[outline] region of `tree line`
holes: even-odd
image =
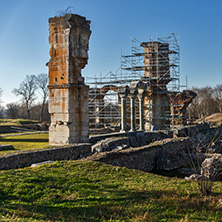
[[[191,119],[197,119],[205,117],[210,115],[216,113],[222,112],[222,84],[218,85],[214,86],[216,87],[205,86],[207,87],[192,87],[191,90],[197,93],[197,96],[192,102],[189,106],[187,112],[188,110],[188,118]]]
[[[48,87],[47,89],[48,81],[48,75],[44,73],[36,75],[27,75],[18,88],[14,88],[11,92],[20,98],[20,102],[15,102],[6,104],[6,107],[0,106],[0,118],[4,118],[13,119],[21,118],[34,120],[45,121],[49,121],[50,117],[48,111]],[[2,94],[2,89],[0,89],[0,97]],[[39,101],[39,96],[41,97]]]
[[[48,75],[45,73],[35,75],[27,75],[18,88],[13,88],[12,92],[21,99],[20,102],[15,102],[6,104],[6,108],[0,105],[0,118],[16,119],[20,118],[43,121],[50,121],[50,116],[48,112],[48,87],[47,89],[48,81]],[[193,87],[189,89],[197,93],[197,97],[193,99],[193,102],[189,106],[187,110],[188,118],[192,120],[202,118],[210,115],[214,113],[222,112],[222,84],[213,87],[209,86],[203,87]],[[0,87],[0,99],[3,91]]]

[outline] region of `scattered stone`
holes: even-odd
[[[198,181],[201,177],[202,179],[202,176],[198,174],[193,174],[188,177],[185,177],[186,180]]]
[[[217,178],[220,173],[221,174],[220,168],[222,168],[222,155],[220,154],[215,154],[211,156],[213,157],[207,158],[203,161],[203,162],[201,166],[201,175],[212,180],[218,179]]]
[[[93,153],[97,152],[101,152],[110,151],[117,148],[118,147],[122,149],[122,147],[126,148],[129,147],[129,138],[127,137],[117,138],[119,137],[112,137],[114,138],[110,137],[112,138],[108,138],[104,140],[98,142],[94,145],[92,147],[92,151]]]
[[[54,161],[49,161],[51,160],[47,161],[46,161],[32,164],[31,167],[35,167],[46,164],[51,164],[56,162]]]

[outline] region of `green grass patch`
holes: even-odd
[[[14,148],[14,150],[10,150],[0,151],[0,156],[4,155],[18,151],[22,151],[36,149],[40,149],[49,147],[48,138],[48,133],[44,133],[46,134],[37,134],[23,135],[4,137],[0,137],[0,144],[9,144],[13,146]]]
[[[35,120],[21,119],[0,119],[0,125],[8,125],[19,126],[29,124],[36,124],[40,122]]]
[[[77,161],[65,161],[59,162],[49,165],[43,165],[39,167],[5,171],[0,171],[0,221],[107,221],[172,221],[221,221],[222,217],[222,188],[221,183],[215,182],[212,196],[206,197],[202,197],[199,195],[196,183],[175,177],[171,178],[153,174],[125,168],[110,166],[99,162],[85,161],[79,160]]]

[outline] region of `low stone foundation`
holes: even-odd
[[[162,140],[168,138],[173,138],[173,132],[171,131],[163,131],[165,130],[161,131],[143,132],[142,131],[128,132],[122,132],[105,134],[92,136],[89,138],[90,143],[94,144],[98,142],[99,143],[103,140],[105,140],[109,138],[114,138],[114,137],[118,140],[119,137],[123,138],[124,137],[128,137],[129,139],[129,146],[133,147],[137,147],[147,145],[151,143],[152,142]]]
[[[130,169],[135,169],[148,172],[154,169],[161,170],[170,170],[188,166],[191,157],[187,149],[189,146],[189,151],[193,146],[193,142],[188,138],[179,138],[175,139],[166,139],[162,141],[155,142],[149,145],[137,148],[131,148],[119,151],[115,151],[99,153],[96,153],[91,156],[87,157],[88,160],[100,161],[111,165],[118,166],[126,167]]]
[[[86,155],[91,152],[91,144],[85,143],[81,144],[75,144],[65,147],[59,147],[48,149],[40,150],[36,150],[10,155],[5,156],[0,158],[0,170],[4,170],[13,169],[31,166],[32,164],[49,160],[53,161],[58,160],[74,160],[79,158],[82,156]]]
[[[89,159],[101,161],[113,165],[124,166],[129,168],[147,171],[154,169],[170,170],[182,167],[186,167],[193,154],[195,162],[195,153],[193,148],[198,146],[198,152],[204,153],[205,147],[209,147],[208,144],[212,143],[212,138],[214,138],[222,135],[222,126],[215,128],[210,128],[208,124],[201,124],[196,126],[188,126],[170,131],[137,132],[115,133],[90,137],[90,143],[76,144],[70,146],[53,148],[52,149],[36,150],[7,156],[0,158],[0,170],[10,169],[30,166],[31,164],[50,160],[73,160],[85,155],[89,155],[96,151],[97,153],[86,159]],[[222,149],[222,144],[220,140],[217,140],[211,147],[211,153],[220,153]]]

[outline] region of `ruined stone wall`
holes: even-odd
[[[9,155],[0,158],[0,170],[16,169],[17,168],[28,167],[32,165],[33,163],[37,163],[50,160],[52,161],[61,160],[74,160],[80,158],[81,156],[91,152],[91,144],[76,144],[71,146],[65,147],[60,147],[48,149],[38,150],[27,151],[27,152]]]
[[[179,168],[183,166],[188,166],[190,158],[189,154],[186,151],[187,147],[191,148],[192,142],[187,138],[179,138],[174,140],[168,139],[161,141],[159,141],[143,147],[124,149],[126,150],[97,153],[91,156],[87,157],[87,159],[96,161],[100,161],[110,165],[126,167],[130,169],[135,169],[144,171],[148,172],[154,169],[166,170],[170,170]]]
[[[69,144],[83,142],[87,142],[89,130],[88,127],[88,87],[84,83],[84,79],[81,75],[81,69],[83,69],[87,63],[88,57],[88,46],[89,38],[91,33],[90,28],[90,21],[87,21],[85,17],[73,14],[67,14],[62,17],[49,18],[49,33],[50,55],[50,60],[47,65],[49,69],[49,112],[51,116],[51,123],[49,129],[49,143],[52,145]]]
[[[187,123],[187,108],[192,102],[192,100],[198,95],[194,92],[189,90],[183,90],[182,92],[178,93],[172,93],[168,96],[170,96],[171,112],[172,119],[171,122],[172,125],[183,125]]]

